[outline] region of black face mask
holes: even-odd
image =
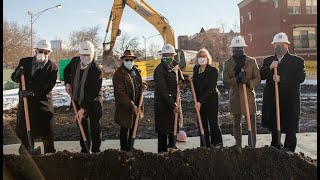
[[[244,56],[244,50],[242,49],[233,49],[233,55],[234,57],[239,58],[243,56]]]

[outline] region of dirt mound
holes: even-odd
[[[200,148],[166,153],[161,155],[152,153],[145,153],[141,151],[136,151],[132,154],[115,150],[107,150],[98,154],[94,154],[90,155],[78,153],[71,153],[66,151],[48,155],[37,156],[33,157],[33,162],[30,157],[12,155],[4,155],[4,177],[10,177],[14,179],[39,179],[40,171],[46,179],[151,179],[243,179],[317,179],[317,162],[301,154],[283,152],[271,147],[255,148],[257,149],[246,147],[240,150],[233,146],[224,148]]]

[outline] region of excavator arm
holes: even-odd
[[[107,73],[112,71],[106,69],[111,66],[112,60],[109,58],[115,45],[116,38],[120,35],[120,31],[119,27],[125,5],[127,5],[145,19],[157,29],[163,38],[165,43],[169,43],[175,47],[175,42],[173,29],[169,24],[165,17],[158,13],[143,0],[140,0],[141,4],[134,0],[114,0],[107,27],[106,32],[105,39],[103,45],[103,63],[102,61],[103,68]],[[112,22],[111,38],[110,42],[106,42],[106,38],[109,31],[111,20]],[[109,49],[105,48],[108,43],[109,45]]]

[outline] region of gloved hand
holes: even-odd
[[[237,84],[246,84],[245,80],[245,76],[244,72],[239,72],[238,77],[237,75],[236,80]]]
[[[16,70],[15,77],[15,79],[20,80],[20,76],[25,73],[25,71],[22,65],[20,68]]]
[[[34,97],[35,95],[35,93],[31,91],[26,90],[22,90],[21,92],[21,96],[22,98],[25,97]]]
[[[147,82],[143,81],[142,83],[142,87],[144,90],[147,89],[148,86]]]

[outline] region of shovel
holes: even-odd
[[[246,89],[246,85],[244,84],[242,84],[244,96],[245,107],[247,119],[248,130],[249,146],[253,147],[253,141],[252,137],[251,124],[250,115],[248,103],[247,93]],[[241,68],[241,72],[244,72],[243,68],[242,70]]]
[[[78,118],[76,119],[81,133],[83,141],[84,141],[85,147],[87,151],[87,153],[88,151],[90,155],[91,153],[91,152],[89,148],[89,144],[86,137],[83,127],[81,123],[81,120]],[[74,100],[72,98],[72,104],[75,115],[76,115],[78,111],[77,110]],[[88,128],[90,128],[89,126]]]
[[[27,134],[29,147],[28,146],[28,150],[31,155],[40,155],[41,153],[41,147],[39,146],[38,145],[35,149],[34,147],[34,143],[32,139],[30,123],[29,118],[28,105],[27,101],[27,97],[23,97],[24,108],[26,123]],[[24,74],[21,74],[21,80],[22,88],[23,92],[25,89],[26,91],[25,80]],[[23,68],[22,66],[21,68]]]
[[[177,132],[178,120],[178,116],[180,112],[175,112],[174,115],[174,124],[173,139],[173,147],[175,147],[177,138]],[[178,83],[177,86],[177,92],[176,99],[176,103],[178,107],[182,107],[180,105],[180,87]]]
[[[280,114],[279,99],[278,83],[279,82],[275,82],[275,89],[276,105],[276,109],[277,125],[277,136],[278,136],[277,140],[277,144],[280,150],[281,148],[281,136],[280,121]],[[279,74],[277,73],[277,69],[275,66],[274,71],[274,75],[275,75]]]
[[[200,135],[201,141],[202,146],[206,146],[205,135],[204,137],[204,132],[203,128],[200,114],[199,109],[196,108],[197,117],[200,131]],[[193,77],[189,76],[189,79],[191,87],[193,97],[195,105],[197,102],[197,100],[194,87],[193,83],[192,78]]]
[[[143,96],[144,88],[142,88],[141,91],[140,100],[139,98],[138,112],[136,116],[135,121],[133,132],[131,141],[130,145],[130,149],[131,153],[133,151],[134,143],[136,136],[136,134],[138,126],[138,122],[139,118],[142,105],[143,101]]]

